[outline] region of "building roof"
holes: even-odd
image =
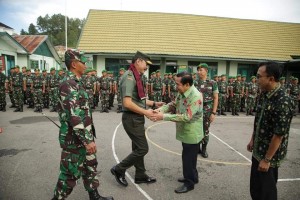
[[[6,32],[0,32],[0,39],[2,39],[11,46],[16,49],[16,52],[22,54],[28,54],[28,51],[10,35]]]
[[[60,59],[54,47],[48,38],[48,36],[46,35],[16,35],[12,36],[31,54],[34,54],[35,52],[39,47],[41,45],[42,45],[45,41],[50,51],[54,58],[57,62],[60,62]]]
[[[2,27],[13,30],[14,29],[5,24],[1,22],[0,23],[0,27]]]
[[[300,23],[289,23],[238,19],[179,14],[147,12],[119,11],[95,10],[90,10],[78,43],[78,48],[88,53],[101,54],[120,54],[133,53],[140,50],[150,55],[193,57],[201,57],[223,59],[260,60],[270,59],[271,60],[284,61],[292,59],[290,55],[300,55]]]

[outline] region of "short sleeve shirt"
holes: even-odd
[[[287,152],[287,148],[289,135],[290,125],[293,115],[292,107],[293,103],[290,98],[279,84],[274,90],[267,93],[263,93],[260,98],[258,102],[257,111],[254,124],[254,140],[253,157],[259,161],[263,159],[266,154],[273,135],[283,136],[282,141],[278,149],[272,159],[270,163],[272,167],[279,167],[281,162],[285,157]]]
[[[141,100],[138,95],[136,80],[134,76],[132,71],[128,70],[123,75],[120,82],[121,90],[121,95],[122,99],[125,97],[131,97],[133,102],[137,105],[142,108],[146,108],[146,99]],[[131,111],[124,107],[123,106],[123,110],[126,111]]]

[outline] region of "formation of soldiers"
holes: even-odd
[[[24,103],[29,108],[33,108],[35,112],[42,112],[43,108],[49,108],[51,112],[57,112],[56,107],[58,103],[58,86],[63,79],[65,74],[64,70],[56,70],[51,67],[49,75],[45,69],[41,74],[39,69],[35,69],[33,75],[30,69],[23,67],[21,72],[19,66],[10,69],[10,75],[6,77],[0,68],[0,111],[6,112],[6,105],[5,94],[8,93],[10,98],[11,104],[10,108],[15,108],[14,112],[23,112]],[[233,115],[238,116],[240,112],[244,112],[248,115],[252,115],[255,110],[256,101],[259,97],[260,91],[256,82],[256,77],[252,76],[249,82],[246,82],[246,76],[238,74],[237,76],[229,76],[227,81],[227,76],[224,74],[220,76],[215,75],[212,80],[217,83],[219,92],[218,97],[218,115],[226,115],[226,112],[230,112]],[[114,105],[115,96],[117,96],[117,113],[122,112],[120,92],[119,84],[121,77],[125,71],[125,68],[120,68],[118,76],[115,78],[113,72],[104,70],[102,72],[102,76],[98,77],[95,69],[87,69],[82,79],[86,89],[90,97],[90,108],[95,109],[100,104],[100,113],[104,112],[108,113]],[[162,79],[160,70],[151,73],[149,80],[144,74],[142,78],[146,93],[149,99],[158,102],[162,101],[168,103],[175,99],[177,92],[176,86],[174,78],[177,73],[165,73]],[[295,102],[295,114],[297,103],[299,108],[299,96],[300,90],[298,82],[298,78],[291,77],[287,82],[284,76],[279,79],[282,86]],[[197,88],[198,82],[198,74],[194,73],[194,84]]]

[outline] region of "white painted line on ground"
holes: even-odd
[[[290,178],[288,179],[278,179],[279,182],[283,182],[294,181],[300,181],[300,178]]]
[[[154,200],[148,195],[148,193],[143,190],[140,186],[134,183],[134,179],[130,176],[130,174],[126,172],[125,174],[128,178],[135,186],[146,198],[146,199],[150,200]],[[114,142],[115,140],[116,133],[118,129],[122,123],[121,121],[115,129],[112,139],[112,147],[113,155],[117,163],[121,162],[119,160],[119,159],[116,154]]]
[[[249,162],[251,163],[252,161],[248,158],[238,151],[236,150],[224,141],[212,133],[211,132],[209,133],[213,136],[228,147],[238,154]]]

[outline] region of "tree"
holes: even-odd
[[[20,34],[21,35],[28,35],[28,31],[27,33],[24,29],[21,29]]]
[[[21,35],[27,34],[38,35],[36,34],[44,35],[48,35],[50,40],[55,46],[57,45],[61,45],[65,46],[65,16],[60,14],[55,14],[50,17],[47,13],[44,17],[40,16],[37,19],[36,27],[35,25],[31,23],[28,29],[29,33],[27,33],[23,30],[22,32],[21,30]],[[77,44],[85,19],[71,18],[67,18],[67,24],[68,42],[68,46],[73,47],[75,47]]]

